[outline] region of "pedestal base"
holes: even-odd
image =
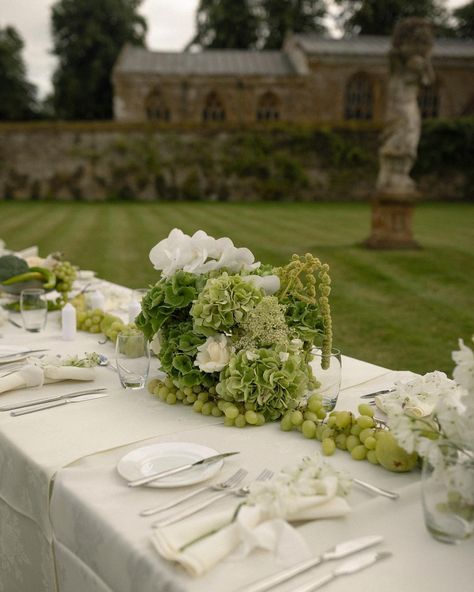
[[[414,210],[414,197],[418,194],[412,193],[409,195],[389,195],[383,194],[375,196],[372,203],[372,222],[371,235],[363,242],[363,246],[373,249],[420,249],[421,247],[418,242],[414,239],[412,231],[412,222]]]

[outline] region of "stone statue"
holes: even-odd
[[[416,158],[418,144],[420,135],[421,121],[417,98],[421,85],[430,85],[434,80],[434,73],[431,65],[430,56],[433,44],[432,25],[424,19],[413,17],[401,20],[395,28],[392,39],[392,48],[390,52],[390,77],[388,87],[387,113],[382,146],[379,152],[379,173],[376,187],[378,192],[399,196],[406,194],[408,199],[416,193],[415,184],[409,174]]]

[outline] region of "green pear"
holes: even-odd
[[[416,452],[409,454],[399,446],[394,436],[388,431],[381,433],[377,440],[375,451],[376,458],[381,466],[388,470],[395,472],[409,472],[417,465],[417,456]]]

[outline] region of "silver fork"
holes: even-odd
[[[231,494],[235,495],[239,497],[244,497],[248,495],[250,488],[248,485],[243,487],[230,489],[219,493],[205,501],[199,504],[195,504],[178,514],[168,518],[160,519],[151,524],[152,527],[161,527],[173,524],[196,513],[212,504],[212,503],[225,496]],[[265,469],[257,476],[256,481],[265,481],[271,479],[273,476],[273,472],[267,469]]]
[[[222,491],[237,486],[248,473],[249,472],[243,469],[239,469],[225,481],[212,485],[201,487],[165,505],[157,506],[140,511],[140,516],[149,516],[172,508],[181,503],[186,501],[199,494],[206,491]]]

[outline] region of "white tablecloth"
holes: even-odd
[[[304,439],[298,432],[282,433],[277,424],[241,429],[224,427],[220,419],[204,417],[180,406],[167,406],[146,392],[125,392],[119,387],[117,377],[109,368],[99,368],[95,384],[109,386],[110,397],[17,418],[0,412],[0,592],[86,592],[233,591],[243,584],[275,570],[273,558],[261,551],[241,562],[225,562],[202,578],[193,579],[176,566],[161,560],[150,544],[150,524],[154,519],[138,517],[139,510],[176,496],[175,490],[143,488],[131,491],[116,472],[117,461],[130,450],[153,442],[182,441],[204,444],[220,450],[240,450],[241,454],[228,459],[218,480],[242,465],[255,476],[264,466],[276,470],[290,462],[295,462],[320,447],[318,442]],[[384,588],[394,592],[444,591],[448,586],[460,591],[469,590],[474,574],[471,559],[474,548],[472,540],[456,548],[432,540],[424,528],[419,491],[419,473],[393,474],[364,462],[353,461],[347,453],[338,450],[330,462],[351,472],[360,478],[400,492],[402,498],[395,502],[373,496],[355,488],[348,499],[354,511],[346,519],[321,521],[299,527],[314,553],[321,552],[339,541],[366,534],[379,533],[385,536],[384,548],[394,552],[394,557],[366,571],[331,584],[331,590],[379,591],[381,580]],[[3,343],[26,344],[32,347],[45,345],[58,353],[97,351],[113,356],[112,345],[98,345],[98,336],[81,333],[75,342],[61,342],[58,321],[52,316],[45,334],[27,335],[11,326],[2,327]],[[360,394],[392,383],[398,373],[344,357],[343,366],[343,387],[338,404],[340,408],[355,409]],[[62,383],[35,391],[31,389],[0,395],[0,405],[43,394],[70,392],[78,385]],[[331,568],[327,564],[300,579],[318,577]]]

